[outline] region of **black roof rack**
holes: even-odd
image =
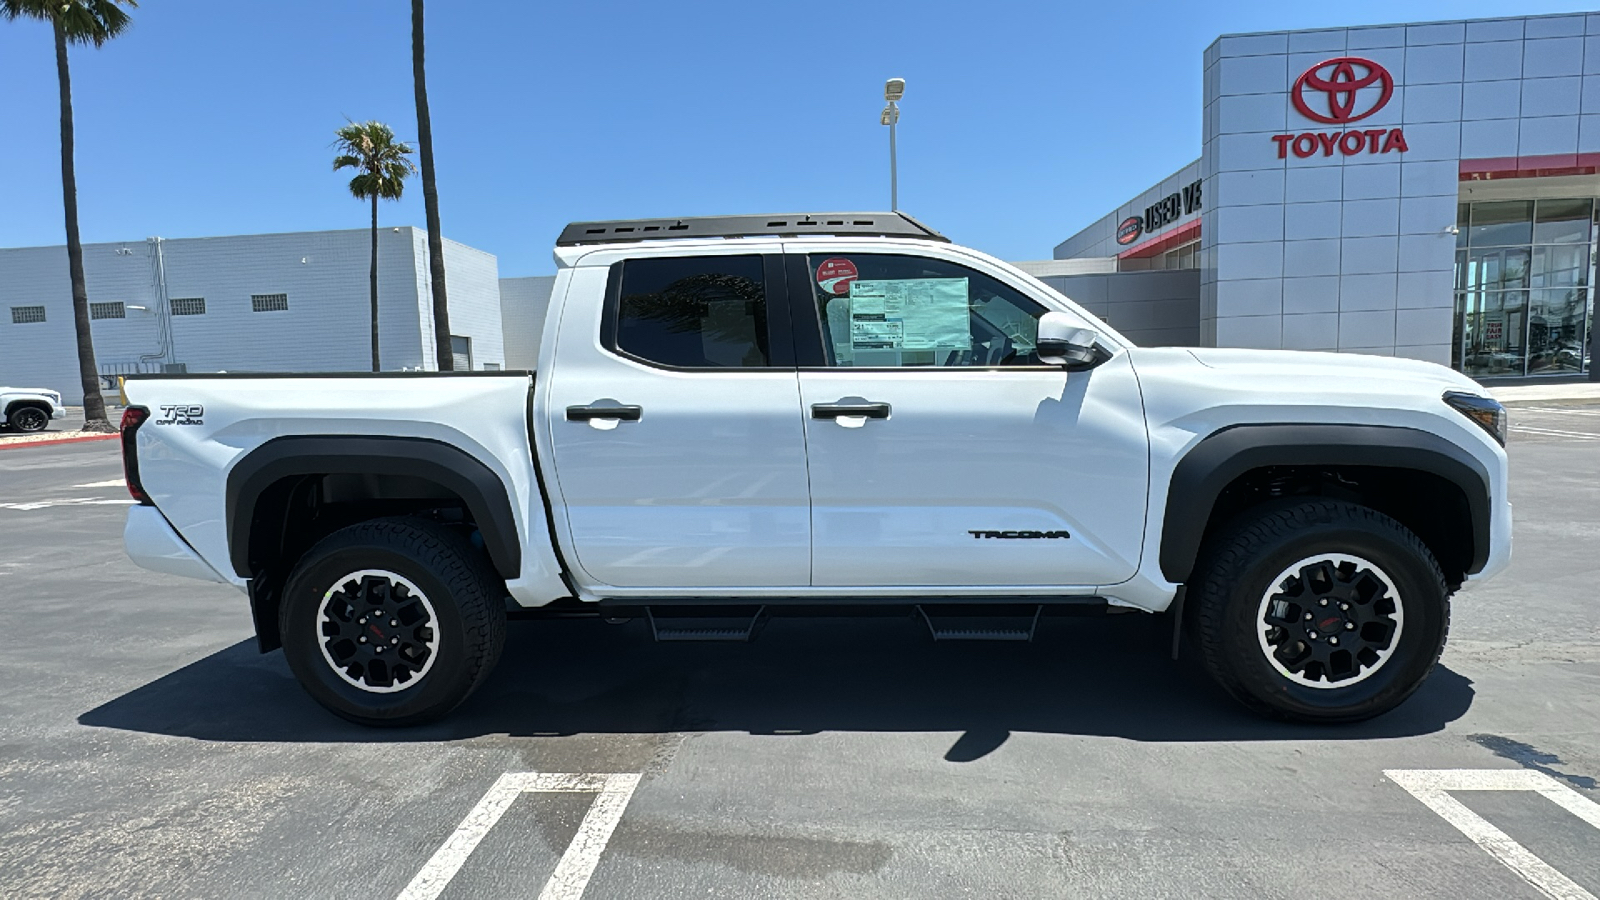
[[[557,240],[557,246],[688,238],[769,236],[790,237],[806,235],[860,235],[922,239],[949,243],[949,239],[906,214],[895,212],[838,212],[832,213],[718,216],[671,219],[646,219],[570,223]]]

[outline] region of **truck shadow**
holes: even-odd
[[[1385,716],[1355,725],[1312,727],[1262,720],[1234,704],[1192,660],[1175,663],[1166,658],[1163,619],[1129,615],[1094,619],[1045,619],[1034,643],[933,643],[918,623],[908,619],[779,618],[770,622],[752,644],[654,643],[643,620],[612,626],[596,620],[513,621],[498,669],[474,697],[439,724],[403,729],[370,729],[345,723],[318,707],[296,684],[280,653],[259,655],[251,638],[151,682],[78,717],[82,725],[218,741],[271,742],[394,742],[456,740],[484,735],[543,736],[731,731],[758,734],[809,734],[831,731],[963,733],[945,757],[953,762],[980,758],[1016,732],[1119,737],[1136,741],[1347,740],[1435,733],[1465,713],[1474,697],[1470,680],[1442,666],[1407,704]]]

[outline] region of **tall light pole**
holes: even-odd
[[[890,141],[891,199],[891,211],[898,212],[897,191],[896,128],[899,116],[898,102],[903,96],[905,88],[905,80],[901,78],[890,78],[886,83],[884,92],[887,104],[881,116],[880,123],[889,127]]]

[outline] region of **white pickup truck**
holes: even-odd
[[[25,433],[41,432],[47,427],[50,420],[63,418],[65,411],[60,393],[48,389],[0,387],[0,431],[7,428]]]
[[[1503,409],[1474,382],[1437,364],[1366,356],[1199,348],[1138,348],[1038,280],[895,213],[574,223],[562,233],[537,373],[130,376],[122,442],[133,506],[124,535],[131,558],[148,569],[231,584],[248,593],[262,652],[281,647],[304,688],[337,715],[374,726],[416,723],[449,712],[486,677],[502,648],[508,607],[528,614],[648,617],[659,639],[748,639],[761,617],[822,605],[841,613],[915,609],[937,638],[1029,639],[1040,615],[1077,610],[1168,612],[1195,636],[1208,669],[1234,697],[1263,714],[1308,721],[1349,721],[1389,711],[1419,687],[1442,652],[1453,591],[1506,567],[1512,542]]]

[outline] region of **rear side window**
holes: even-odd
[[[762,257],[758,255],[636,259],[622,263],[616,305],[615,348],[625,354],[650,363],[682,368],[733,368],[769,366],[770,357]]]

